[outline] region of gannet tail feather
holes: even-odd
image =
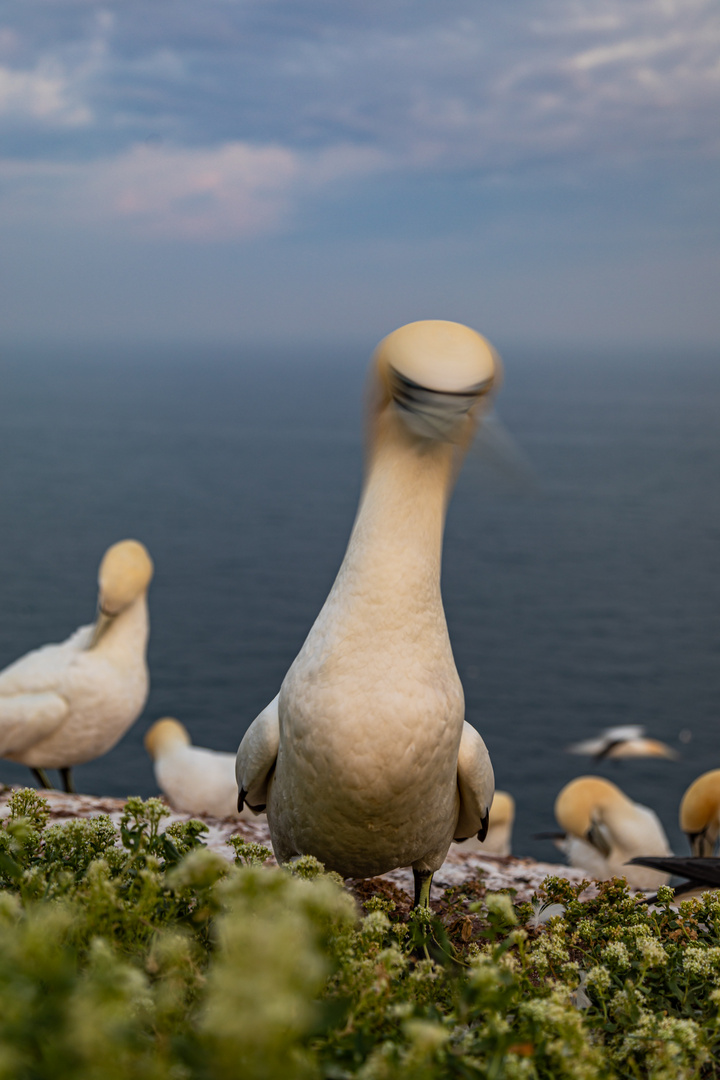
[[[714,857],[684,857],[680,856],[660,857],[648,857],[634,857],[629,863],[646,866],[689,879],[692,887],[702,886],[714,888],[720,887],[720,858]],[[686,891],[687,887],[680,886],[680,891]]]
[[[242,810],[244,803],[255,813],[262,813],[267,803],[269,781],[276,763],[280,739],[279,730],[278,695],[256,718],[245,733],[238,750],[236,762],[236,774],[239,794],[238,809]]]
[[[482,840],[487,833],[488,817],[494,794],[494,777],[489,755],[483,739],[469,723],[464,721],[458,756],[457,780],[460,803],[458,819],[454,835],[461,840],[475,834]]]
[[[22,753],[54,732],[68,715],[69,707],[67,700],[59,694],[51,691],[34,693],[23,693],[0,696],[0,756],[8,756]]]

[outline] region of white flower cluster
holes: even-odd
[[[703,948],[696,946],[688,946],[685,950],[682,962],[683,968],[687,973],[706,977],[717,977],[720,966],[720,947]]]
[[[620,970],[624,970],[630,967],[631,959],[626,945],[621,942],[610,942],[602,951],[602,958],[607,964]]]

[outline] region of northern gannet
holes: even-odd
[[[564,834],[564,849],[572,866],[585,870],[599,881],[624,876],[631,887],[638,889],[654,889],[668,881],[668,875],[649,870],[626,866],[627,861],[639,854],[669,856],[670,851],[664,831],[656,814],[648,808],[632,802],[616,785],[601,777],[583,776],[573,780],[562,789],[555,802],[555,817]]]
[[[690,844],[692,855],[698,857],[709,857],[714,855],[720,831],[720,768],[703,774],[688,787],[681,801],[679,815],[680,827],[687,837]]]
[[[174,809],[188,813],[207,814],[222,818],[228,817],[251,816],[249,810],[241,814],[237,810],[238,790],[235,775],[235,754],[193,746],[187,729],[175,719],[167,717],[155,722],[144,736],[144,745],[153,762],[156,782]]]
[[[665,743],[644,736],[645,728],[638,725],[628,725],[606,729],[598,738],[582,741],[566,748],[569,753],[591,756],[596,760],[618,760],[631,758],[661,757],[676,761],[679,756],[677,752]]]
[[[149,629],[146,593],[153,574],[153,564],[143,544],[131,539],[114,544],[104,555],[99,570],[98,616],[94,625],[82,627],[63,643],[47,645],[27,654],[0,672],[0,756],[28,765],[44,787],[51,787],[44,769],[59,768],[66,791],[73,791],[71,767],[94,759],[109,751],[139,716],[148,695],[149,680],[145,656]]]
[[[452,839],[485,834],[494,784],[489,756],[481,736],[464,719],[464,697],[450,646],[440,590],[441,549],[447,505],[455,477],[499,372],[494,350],[481,335],[455,322],[421,321],[397,329],[379,344],[372,362],[368,458],[364,488],[346,554],[326,602],[274,700],[251,725],[238,748],[237,769],[240,803],[267,810],[275,856],[282,863],[308,853],[345,877],[369,877],[412,864],[416,904],[428,906],[432,874],[442,865]]]
[[[515,802],[511,794],[496,789],[490,809],[486,838],[482,840],[474,836],[463,842],[462,850],[500,856],[507,856],[511,854],[512,832],[515,813]]]

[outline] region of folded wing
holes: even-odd
[[[257,813],[264,811],[267,803],[269,781],[274,770],[279,747],[279,732],[278,695],[255,719],[245,734],[239,747],[236,760],[236,774],[239,793],[238,809],[242,810],[244,804]]]
[[[458,757],[457,779],[460,804],[458,820],[454,836],[457,841],[475,835],[482,841],[487,832],[489,814],[494,792],[494,775],[488,752],[483,740],[476,730],[468,722],[464,722]]]

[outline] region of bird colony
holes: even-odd
[[[275,855],[280,864],[310,856],[347,879],[373,877],[405,866],[413,869],[416,906],[428,907],[433,874],[441,867],[453,842],[497,858],[510,855],[515,804],[511,794],[495,790],[493,768],[482,735],[482,716],[466,720],[463,691],[450,644],[439,583],[446,510],[464,457],[489,410],[501,376],[499,357],[484,337],[463,325],[445,321],[421,321],[399,328],[381,342],[371,360],[366,478],[343,562],[322,609],[272,701],[247,728],[236,754],[193,746],[187,729],[173,717],[157,720],[144,737],[159,788],[176,810],[225,818],[266,814]],[[29,766],[39,786],[51,787],[48,770],[58,770],[65,791],[73,791],[72,768],[109,752],[142,714],[149,688],[146,652],[149,630],[147,595],[154,563],[142,543],[126,539],[110,547],[100,563],[97,618],[61,643],[46,645],[15,661],[0,674],[0,756]],[[549,834],[573,865],[600,881],[623,875],[633,889],[653,891],[677,874],[687,878],[686,892],[720,887],[720,861],[712,858],[720,830],[720,769],[699,777],[683,798],[679,817],[692,854],[673,858],[658,817],[601,776],[580,776],[564,787],[554,803],[559,833]],[[567,749],[595,760],[677,756],[672,749],[634,726],[615,728]]]

